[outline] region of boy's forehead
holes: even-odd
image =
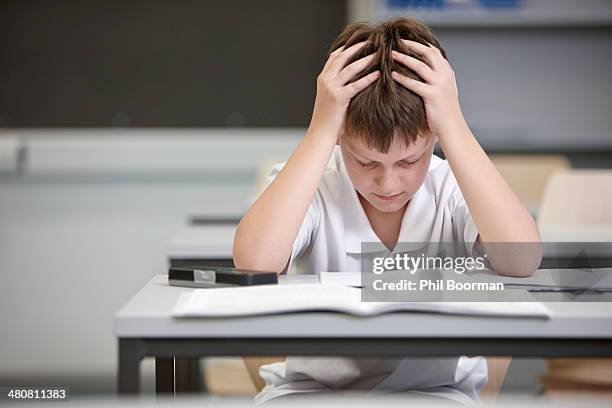
[[[418,136],[415,141],[407,146],[401,142],[399,138],[395,138],[386,153],[381,152],[374,148],[367,145],[361,138],[351,137],[344,137],[341,142],[347,146],[351,152],[363,158],[378,161],[377,159],[386,160],[394,159],[395,160],[401,160],[413,157],[415,158],[419,156],[428,148],[433,137],[425,135],[427,136]]]

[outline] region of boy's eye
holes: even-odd
[[[358,160],[358,164],[363,167],[368,168],[374,167],[375,166],[375,162],[371,162],[367,163],[359,161]]]
[[[419,159],[412,161],[402,161],[401,163],[406,166],[411,166],[415,165],[418,161]]]

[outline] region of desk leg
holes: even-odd
[[[155,357],[155,373],[156,395],[167,394],[192,393],[203,391],[202,385],[203,379],[200,371],[199,358],[171,358]]]
[[[174,394],[174,360],[172,357],[168,358],[160,357],[155,357],[155,375],[156,393],[157,395],[164,394]]]
[[[203,381],[200,370],[199,358],[174,358],[175,393],[194,393],[202,391],[202,381]]]
[[[119,354],[118,369],[118,393],[121,395],[125,395],[138,394],[140,391],[140,367],[142,346],[139,340],[135,339],[120,339],[118,341]]]

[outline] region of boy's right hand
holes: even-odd
[[[313,113],[309,128],[327,134],[335,141],[340,135],[347,109],[351,98],[378,79],[381,71],[375,71],[354,82],[348,83],[355,75],[363,70],[371,61],[376,53],[371,54],[345,66],[347,61],[368,42],[360,42],[346,49],[342,47],[331,53],[322,71],[317,79],[317,90]]]

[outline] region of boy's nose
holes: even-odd
[[[377,193],[382,194],[389,195],[398,193],[397,189],[398,181],[397,177],[391,169],[382,169],[377,180],[377,183],[379,190]]]

